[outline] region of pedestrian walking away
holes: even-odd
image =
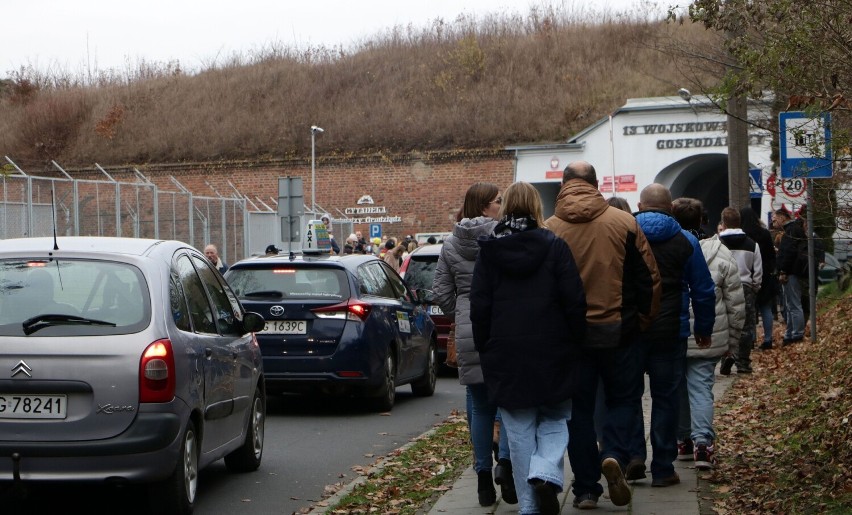
[[[730,250],[738,265],[745,301],[745,321],[737,350],[733,355],[733,360],[737,367],[737,373],[743,373],[747,374],[752,372],[750,355],[755,343],[756,327],[757,293],[761,287],[763,276],[763,268],[760,250],[755,241],[750,238],[742,231],[740,214],[735,208],[725,207],[721,214],[721,226],[722,230],[718,235],[721,242]],[[723,369],[720,373],[727,375],[731,370],[731,360],[726,358],[723,364]]]
[[[437,302],[443,311],[455,324],[455,341],[457,354],[459,382],[467,388],[467,413],[474,455],[474,468],[478,477],[478,498],[481,506],[492,506],[496,501],[495,479],[500,484],[502,497],[506,502],[517,503],[508,442],[505,431],[501,431],[498,453],[499,476],[493,477],[492,440],[498,406],[489,401],[480,363],[480,356],[475,347],[470,318],[470,285],[479,249],[478,238],[488,236],[494,229],[502,200],[498,187],[494,184],[481,182],[473,185],[467,190],[452,233],[445,241],[438,259],[432,288]]]
[[[637,468],[645,469],[646,453],[641,406],[641,398],[644,391],[644,371],[648,373],[652,401],[650,435],[652,454],[651,467],[652,487],[664,487],[677,484],[681,481],[673,466],[678,454],[677,437],[680,402],[678,393],[686,364],[687,339],[692,331],[699,346],[710,346],[714,320],[715,290],[708,267],[695,236],[680,227],[672,215],[672,201],[670,191],[662,184],[651,184],[641,191],[636,218],[651,245],[662,281],[662,298],[659,316],[643,331],[636,345],[631,346],[620,364],[625,371],[631,402],[639,416],[625,432],[630,440],[626,450],[617,439],[609,443],[605,437],[603,454],[628,464],[628,479]],[[690,325],[690,302],[694,315],[694,326]]]
[[[585,296],[578,270],[567,244],[543,227],[542,206],[538,191],[529,183],[519,182],[511,185],[504,193],[499,222],[489,237],[479,239],[480,251],[475,265],[470,294],[470,316],[476,350],[480,353],[482,370],[489,400],[499,407],[510,450],[520,514],[557,515],[560,507],[556,496],[564,487],[564,457],[569,439],[567,423],[571,415],[571,398],[574,393],[574,369],[581,364],[576,358],[583,340],[586,326]]]
[[[608,205],[599,190],[595,169],[589,162],[577,161],[569,164],[565,169],[553,216],[545,222],[546,226],[567,243],[577,264],[583,284],[587,306],[587,329],[577,381],[577,394],[573,397],[569,433],[568,454],[574,477],[572,488],[574,506],[583,509],[595,508],[604,490],[599,483],[602,472],[606,478],[611,501],[618,506],[630,504],[631,493],[623,474],[622,465],[610,456],[601,461],[594,421],[595,402],[599,379],[603,382],[606,401],[606,412],[603,441],[609,433],[623,439],[623,430],[640,415],[629,401],[629,392],[623,379],[627,370],[619,369],[617,361],[635,342],[638,331],[657,315],[660,299],[660,275],[649,244],[635,218],[629,213]]]
[[[715,293],[715,315],[711,345],[701,344],[691,335],[688,339],[685,376],[679,388],[680,404],[678,435],[678,460],[694,460],[696,469],[705,470],[713,468],[716,462],[716,434],[713,426],[715,369],[721,356],[732,353],[739,348],[741,332],[745,321],[745,302],[738,264],[728,248],[715,236],[699,241],[702,253],[710,271]],[[680,198],[673,201],[673,215],[682,227],[697,236],[700,232],[700,223],[703,206],[699,200],[691,198]],[[694,324],[694,314],[690,320]]]

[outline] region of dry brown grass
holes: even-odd
[[[66,165],[118,164],[304,155],[310,152],[310,125],[317,124],[325,128],[319,151],[328,154],[494,147],[520,143],[564,140],[624,103],[627,98],[674,94],[679,87],[715,83],[716,73],[673,56],[684,47],[719,48],[714,34],[696,26],[643,20],[640,16],[595,15],[538,8],[523,16],[501,14],[477,19],[460,17],[451,23],[437,20],[426,29],[396,27],[358,44],[353,50],[318,48],[299,50],[275,45],[189,75],[176,62],[162,65],[143,63],[132,74],[101,73],[92,78],[47,77],[31,69],[21,69],[0,86],[0,152],[30,166],[42,166],[52,158]],[[36,85],[36,92],[16,93],[24,85]]]

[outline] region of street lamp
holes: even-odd
[[[317,133],[323,133],[324,129],[315,125],[311,126],[311,168],[312,190],[312,194],[311,199],[312,203],[311,210],[314,215],[316,211],[316,189],[315,166],[315,139]]]

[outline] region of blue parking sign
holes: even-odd
[[[369,234],[371,239],[376,237],[381,238],[382,236],[382,228],[381,224],[370,224]]]

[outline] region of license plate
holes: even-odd
[[[264,328],[259,334],[306,334],[306,321],[302,320],[298,321],[290,320],[268,320]]]
[[[0,394],[0,418],[13,419],[62,419],[66,418],[67,412],[67,400],[66,395],[31,395],[9,394]]]
[[[443,313],[440,307],[436,305],[430,305],[428,311],[429,315],[443,315]]]

